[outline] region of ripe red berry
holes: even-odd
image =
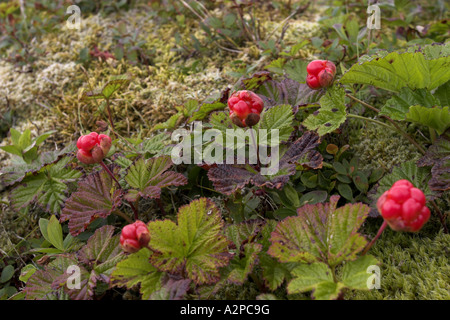
[[[419,189],[414,187],[413,184],[406,180],[399,180],[377,200],[377,208],[387,223],[393,230],[414,232],[419,231],[428,220],[430,216],[430,211],[426,206],[426,199],[424,193]]]
[[[124,251],[129,253],[133,253],[139,251],[143,247],[147,246],[150,240],[150,235],[147,226],[144,222],[138,220],[133,223],[123,227],[122,232],[120,238],[120,243]]]
[[[307,75],[306,82],[309,87],[314,90],[330,86],[333,82],[336,72],[336,68],[333,62],[326,60],[314,60],[308,64],[307,69]]]
[[[101,162],[108,153],[110,149],[112,142],[110,137],[106,135],[94,132],[80,137],[77,142],[77,148],[79,149],[77,153],[77,157],[79,161],[85,164],[93,164]]]
[[[260,118],[260,114],[263,110],[264,104],[261,98],[253,92],[245,90],[241,90],[243,91],[238,91],[232,94],[228,101],[228,106],[230,110],[230,117],[233,123],[240,127],[251,127],[257,124]]]

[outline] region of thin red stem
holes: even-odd
[[[111,177],[116,183],[119,189],[123,189],[122,188],[119,182],[114,175],[102,160],[100,163],[100,164],[102,167]],[[138,220],[138,212],[133,203],[129,202],[130,206],[132,209],[134,213],[134,216],[135,220]]]
[[[380,227],[376,235],[371,241],[365,248],[363,252],[362,251],[362,255],[365,255],[368,251],[373,245],[376,241],[381,235],[384,230],[387,226],[387,222],[385,220],[382,225]]]

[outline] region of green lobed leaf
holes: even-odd
[[[368,281],[372,274],[373,273],[369,272],[368,273],[369,267],[377,265],[378,263],[377,259],[370,255],[364,255],[353,261],[348,261],[344,266],[342,272],[342,281],[344,285],[348,288],[362,290],[368,290]]]
[[[438,134],[445,133],[446,129],[450,128],[450,112],[449,107],[443,107],[442,109],[438,107],[432,108],[428,108],[421,106],[411,106],[408,113],[406,114],[407,120],[435,129]]]
[[[343,286],[341,283],[336,283],[334,282],[331,269],[325,263],[313,263],[311,264],[303,264],[295,268],[292,272],[294,279],[289,282],[287,289],[289,294],[300,293],[314,290],[313,295],[316,300],[329,300],[337,298]]]
[[[232,224],[226,227],[225,234],[229,240],[233,242],[235,246],[239,249],[244,242],[252,242],[257,236],[263,227],[265,223],[261,220],[248,220],[238,224]]]
[[[332,196],[329,203],[320,203],[313,205],[305,205],[298,209],[298,216],[286,218],[278,224],[270,239],[272,243],[268,251],[271,256],[278,259],[281,262],[294,262],[305,263],[322,262],[334,267],[346,259],[354,260],[356,256],[364,247],[367,241],[357,232],[369,213],[369,207],[361,203],[349,204],[336,209],[337,203],[339,196]]]
[[[399,92],[404,87],[408,87],[411,89],[420,89],[425,88],[431,91],[450,80],[450,73],[447,72],[450,61],[450,56],[441,57],[433,59],[427,59],[423,52],[393,52],[381,58],[377,57],[365,62],[353,65],[340,79],[340,83],[345,84],[365,84],[370,85],[390,91]]]
[[[447,81],[446,83],[437,88],[433,95],[438,99],[440,103],[439,105],[443,107],[448,106],[450,106],[450,81]]]
[[[112,77],[110,81],[104,86],[102,90],[102,94],[104,98],[108,99],[116,92],[123,87],[125,87],[130,81],[129,76],[127,75],[119,75],[121,76],[116,76]]]
[[[136,285],[140,285],[140,291],[142,295],[142,299],[145,300],[149,299],[150,295],[160,289],[162,285],[162,280],[165,274],[165,273],[157,270],[153,265],[148,262],[152,254],[151,251],[146,248],[142,248],[141,250],[135,253],[131,254],[125,259],[118,263],[111,276],[111,283],[113,286],[126,287],[130,289]]]
[[[291,271],[298,265],[295,263],[281,263],[264,252],[261,252],[259,256],[259,266],[261,267],[265,285],[272,291],[276,290],[279,287],[287,280],[291,279],[290,271]]]
[[[12,191],[10,195],[12,208],[19,210],[27,206],[36,201],[46,212],[58,214],[65,200],[68,189],[67,183],[72,182],[81,176],[81,172],[70,168],[65,168],[72,159],[71,157],[66,157],[56,163],[46,166],[40,170],[37,174],[27,176],[23,179],[21,184]]]
[[[140,158],[129,168],[125,178],[126,182],[136,190],[130,190],[126,196],[127,199],[134,202],[140,197],[149,198],[160,198],[161,189],[170,186],[179,186],[187,184],[187,178],[180,173],[172,171],[167,171],[173,164],[169,156],[160,156],[162,157],[153,158],[146,160],[144,158]]]
[[[368,206],[362,203],[356,203],[354,204],[347,204],[330,213],[328,225],[329,227],[327,235],[328,250],[328,262],[331,266],[336,265],[346,260],[351,260],[355,259],[357,254],[363,250],[367,243],[367,240],[360,234],[358,232],[368,215],[370,210]]]
[[[418,105],[429,108],[440,104],[439,100],[434,97],[428,90],[424,89],[419,89],[413,90],[407,87],[400,89],[400,92],[387,101],[385,105],[381,108],[380,115],[385,115],[395,120],[406,120],[406,116],[409,111],[411,106]]]
[[[65,148],[61,150],[46,152],[42,153],[36,161],[35,159],[32,163],[21,165],[16,165],[5,167],[0,169],[0,181],[3,187],[6,187],[22,181],[27,175],[36,174],[43,168],[49,165],[53,164],[57,162],[62,158],[72,153],[76,148],[75,144],[71,143]]]
[[[114,235],[114,227],[110,225],[106,225],[96,230],[89,239],[86,245],[79,250],[76,255],[78,262],[74,265],[78,267],[80,272],[79,288],[69,288],[68,283],[72,274],[69,270],[56,277],[52,284],[52,288],[57,289],[62,288],[69,296],[71,300],[92,300],[95,294],[95,291],[98,286],[99,281],[108,283],[110,275],[116,266],[125,256],[121,248],[119,241],[119,235]]]
[[[178,225],[169,220],[157,221],[153,221],[148,224],[151,238],[149,245],[155,253],[150,258],[151,263],[160,270],[166,272],[187,275],[185,276],[198,284],[209,284],[218,281],[220,277],[219,272],[219,268],[227,265],[230,258],[228,252],[228,243],[225,237],[222,235],[223,223],[219,210],[211,201],[205,198],[200,198],[179,209],[177,217]]]
[[[198,110],[194,112],[193,113],[188,122],[191,123],[191,122],[205,119],[211,112],[225,109],[226,106],[227,105],[219,101],[215,101],[217,102],[209,103],[204,103],[200,106]]]
[[[178,122],[182,115],[181,113],[177,113],[173,115],[170,118],[164,122],[156,124],[152,129],[153,130],[162,130],[164,129],[169,130],[173,130],[176,126]]]
[[[95,272],[99,275],[110,275],[115,265],[125,257],[119,243],[120,238],[119,235],[114,235],[114,226],[106,225],[94,231],[96,232],[90,237],[87,243],[77,254],[78,259],[85,264],[93,265]]]
[[[320,109],[309,116],[304,120],[303,125],[307,127],[310,130],[317,130],[318,134],[322,136],[335,130],[345,121],[347,116],[345,102],[345,92],[343,88],[334,86],[327,90],[326,94],[320,99]]]
[[[242,258],[240,254],[230,261],[228,268],[231,270],[227,278],[230,282],[237,284],[243,284],[247,279],[248,275],[252,272],[254,267],[258,262],[258,253],[262,250],[262,245],[257,243],[248,243],[243,246]]]
[[[280,141],[287,141],[291,134],[294,129],[292,123],[294,119],[294,115],[293,111],[292,106],[288,105],[279,105],[265,110],[262,114],[258,129],[264,129],[268,131],[264,135],[260,130],[258,139],[263,141],[267,141],[269,143],[270,139],[269,138],[270,130],[279,130],[278,137]]]

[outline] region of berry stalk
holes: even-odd
[[[376,235],[371,241],[365,248],[362,253],[362,255],[365,255],[368,251],[373,245],[381,235],[382,234],[384,230],[387,226],[388,225],[386,221],[384,221],[382,225],[380,227]]]

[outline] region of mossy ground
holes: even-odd
[[[191,98],[202,100],[214,92],[221,91],[238,80],[228,74],[235,69],[235,61],[261,69],[271,61],[252,43],[244,46],[241,53],[230,53],[210,44],[201,56],[192,56],[174,49],[178,47],[175,38],[175,33],[179,33],[185,42],[193,35],[202,40],[204,36],[194,19],[187,19],[184,24],[152,18],[143,10],[135,9],[105,16],[99,14],[83,17],[81,30],[70,30],[63,27],[60,32],[46,34],[37,45],[45,49],[47,54],[36,61],[32,70],[18,69],[8,62],[0,61],[0,98],[0,110],[14,108],[17,118],[14,126],[21,131],[27,127],[33,128],[37,134],[53,129],[58,131],[47,142],[48,148],[60,147],[69,141],[73,141],[82,133],[96,129],[95,122],[106,118],[95,103],[87,103],[80,100],[82,93],[102,86],[110,76],[128,73],[132,78],[130,86],[112,103],[112,107],[117,130],[125,136],[149,136],[154,125],[167,119],[176,112],[175,107],[182,104]],[[450,275],[449,252],[450,236],[442,233],[439,220],[434,217],[424,230],[417,234],[397,233],[387,229],[370,252],[381,261],[381,289],[364,292],[349,292],[346,299],[450,299]],[[385,167],[390,168],[405,161],[417,159],[420,155],[403,137],[370,124],[354,124],[349,139],[352,148],[359,156],[365,168]],[[85,65],[78,63],[80,50],[96,45],[103,51],[111,50],[116,42],[112,29],[123,21],[128,31],[140,28],[139,39],[145,42],[145,48],[153,51],[150,65],[131,63],[125,59],[120,61],[95,59]],[[36,226],[42,212],[37,208],[30,213],[14,213],[8,208],[6,195],[4,191],[0,196],[3,202],[0,223],[0,253],[7,256],[19,256],[22,252],[21,241],[39,236]],[[321,33],[315,15],[310,13],[293,19],[284,39],[286,45],[291,45]],[[220,291],[216,298],[237,299],[255,299],[259,292],[254,283],[250,282],[243,287],[231,285]],[[262,11],[256,13],[264,23],[263,28],[269,33],[275,30],[275,34],[282,32],[277,28],[286,15],[279,13],[275,15]],[[374,236],[381,222],[375,218],[366,223],[364,232],[369,237]],[[445,195],[439,202],[441,207],[448,211],[450,205],[449,196]],[[303,57],[314,58],[314,50],[305,49],[298,53]],[[0,150],[0,160],[4,166],[10,161],[10,156]],[[184,69],[195,64],[199,67],[188,72]],[[9,143],[9,138],[4,138],[1,145]]]

